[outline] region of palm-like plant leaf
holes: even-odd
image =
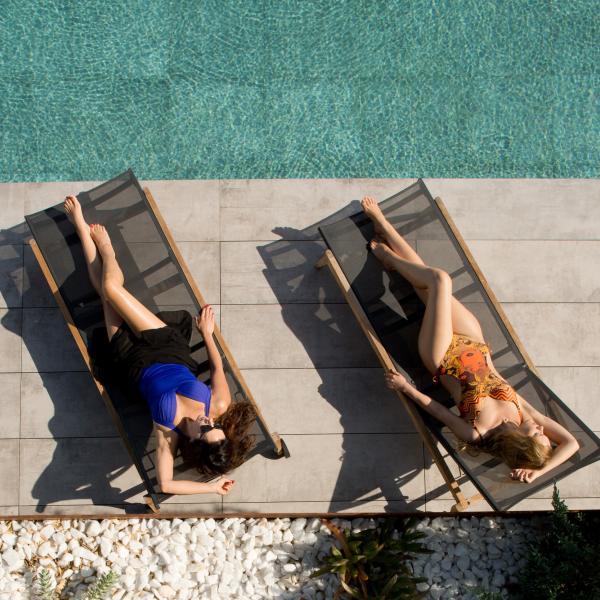
[[[323,566],[311,576],[318,577],[328,573],[336,573],[339,578],[340,584],[336,597],[344,593],[353,598],[364,600],[380,599],[395,600],[413,600],[425,596],[416,589],[416,584],[425,580],[414,576],[409,561],[416,554],[430,552],[420,541],[426,536],[421,532],[414,530],[416,519],[381,519],[375,528],[367,529],[355,533],[348,530],[342,531],[333,523],[327,520],[323,521],[335,537],[339,547],[333,545],[330,556],[323,559]]]

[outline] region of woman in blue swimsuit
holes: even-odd
[[[206,475],[221,475],[241,464],[252,443],[248,430],[256,416],[248,402],[232,402],[220,355],[213,338],[214,314],[210,306],[205,306],[194,322],[205,342],[211,369],[211,387],[197,380],[193,373],[197,365],[190,355],[191,316],[185,310],[169,314],[176,316],[175,322],[167,323],[159,317],[168,313],[153,314],[123,287],[124,278],[107,231],[101,224],[88,225],[83,216],[80,205],[75,196],[67,196],[64,207],[80,238],[91,282],[102,300],[107,333],[114,362],[135,381],[140,392],[149,405],[157,438],[157,475],[161,491],[168,494],[229,493],[234,481],[225,477],[209,483],[173,479],[174,459],[179,446],[184,457]]]

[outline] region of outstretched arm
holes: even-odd
[[[177,434],[173,431],[166,431],[159,427],[155,426],[155,431],[157,439],[157,477],[160,488],[163,493],[170,494],[189,494],[216,493],[221,495],[225,495],[230,491],[234,481],[230,479],[224,478],[211,482],[199,482],[188,480],[173,480],[173,467],[177,446]]]
[[[211,383],[212,399],[211,403],[210,416],[214,418],[218,417],[226,411],[231,403],[231,394],[227,383],[223,366],[223,362],[213,336],[214,328],[214,313],[210,305],[206,305],[202,310],[199,316],[195,317],[195,323],[197,328],[204,338],[211,370]]]
[[[479,435],[471,426],[458,416],[453,413],[447,408],[438,402],[418,390],[407,381],[405,377],[395,371],[389,371],[385,376],[387,387],[391,389],[402,393],[417,404],[427,412],[450,428],[457,437],[466,442],[475,442],[479,439]]]
[[[539,425],[543,426],[544,433],[551,441],[557,444],[550,458],[544,466],[540,469],[514,469],[511,474],[512,477],[521,481],[530,482],[550,471],[566,461],[579,449],[579,444],[573,435],[565,428],[557,422],[541,413],[537,410],[523,398],[519,395],[519,400],[525,414]]]

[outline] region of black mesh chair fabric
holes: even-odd
[[[153,312],[185,309],[193,315],[198,313],[201,308],[183,273],[182,269],[144,193],[132,172],[129,171],[89,191],[77,195],[87,222],[104,224],[109,233],[124,275],[127,289]],[[60,204],[26,217],[26,221],[59,289],[62,298],[92,357],[101,354],[106,338],[101,302],[89,280],[78,236]],[[115,410],[112,414],[141,478],[156,504],[167,496],[158,493],[155,466],[154,440],[151,417],[147,406],[131,387],[127,389],[100,376]],[[208,382],[210,376],[208,358],[200,334],[194,328],[191,341],[194,358],[200,365],[199,379]],[[251,431],[257,441],[252,454],[273,452],[272,441],[259,418]],[[236,374],[220,348],[228,383],[235,402],[247,399]],[[179,458],[175,465],[175,478],[199,480],[198,472],[184,465]]]
[[[494,364],[499,371],[520,394],[538,410],[564,425],[579,441],[580,449],[571,459],[527,486],[508,479],[508,467],[484,452],[475,457],[465,452],[456,452],[456,437],[427,413],[420,411],[430,430],[452,456],[495,510],[505,510],[549,484],[600,458],[600,440],[539,378],[528,366],[440,209],[434,201],[423,182],[419,181],[379,204],[385,216],[430,265],[444,269],[452,276],[454,295],[478,317],[492,352]],[[367,251],[367,243],[375,235],[371,221],[362,212],[320,227],[321,234],[337,260],[376,333],[399,370],[424,392],[450,408],[454,407],[453,401],[441,386],[434,385],[431,377],[424,369],[417,350],[417,338],[424,309],[409,283],[397,273],[386,273],[379,261]]]

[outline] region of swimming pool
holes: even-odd
[[[1,142],[0,181],[103,180],[129,167],[145,179],[212,178],[427,177],[598,177],[600,124],[597,99],[600,66],[596,0],[517,0],[513,1],[453,0],[333,1],[247,0],[134,0],[111,3],[87,0],[77,2],[4,0],[0,17]]]

